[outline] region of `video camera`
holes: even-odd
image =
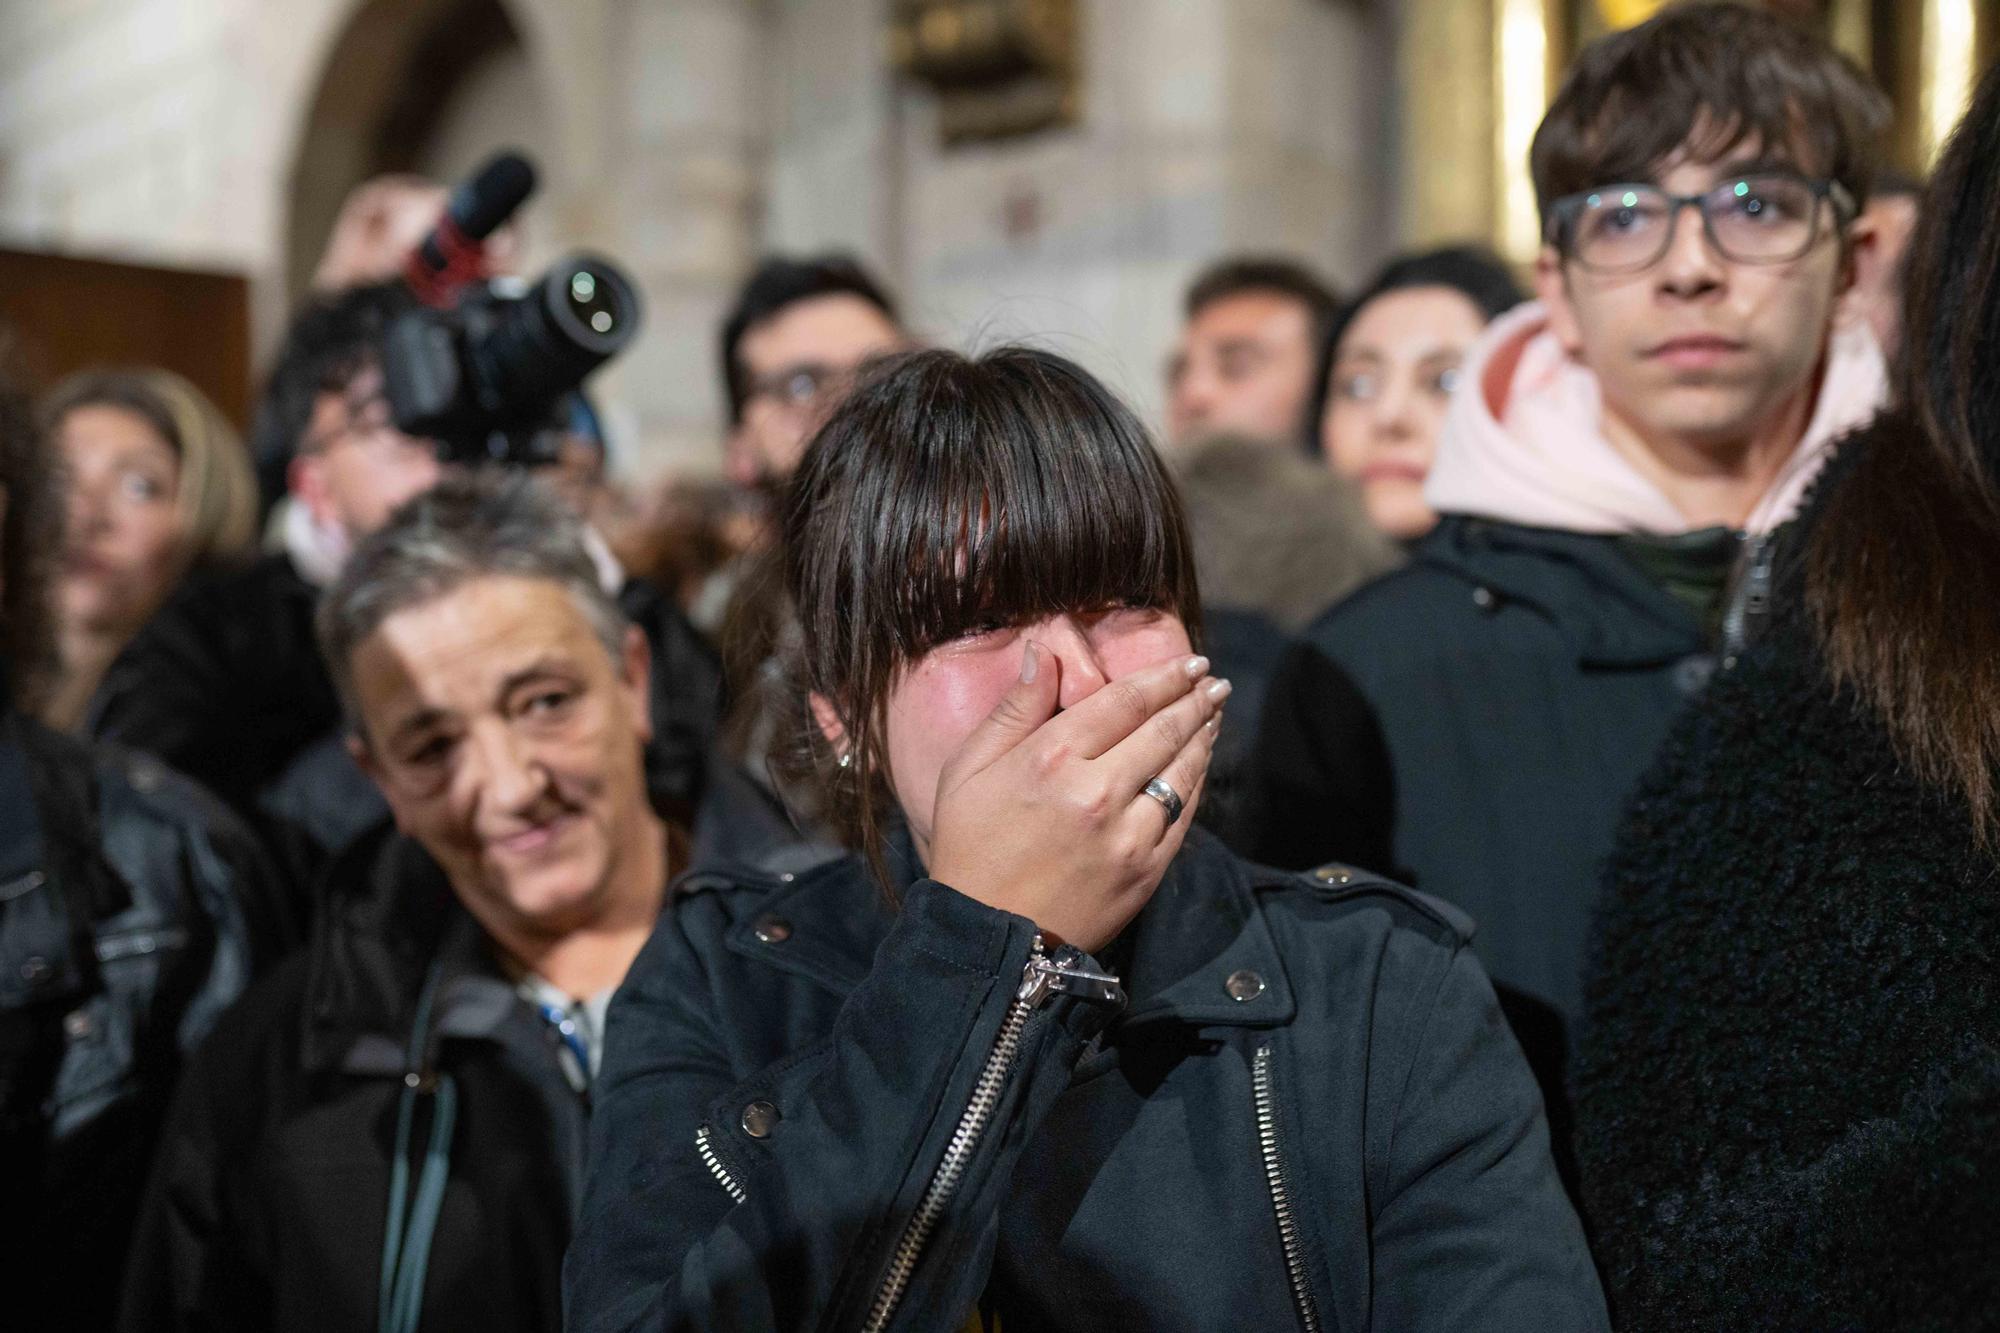
[[[395,319],[385,333],[383,356],[386,395],[400,432],[439,440],[441,454],[450,461],[534,466],[553,463],[559,455],[568,399],[594,370],[629,345],[640,327],[642,308],[636,287],[613,263],[591,254],[568,255],[529,284],[484,279],[483,243],[535,189],[534,168],[518,154],[503,153],[493,159],[455,192],[439,225],[410,257],[404,280],[424,306]]]

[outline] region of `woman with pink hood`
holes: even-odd
[[[1318,620],[1298,653],[1326,655],[1352,678],[1380,721],[1391,757],[1395,856],[1422,888],[1462,906],[1479,922],[1478,944],[1549,1092],[1556,1094],[1580,987],[1599,872],[1625,801],[1677,711],[1733,660],[1759,619],[1769,579],[1766,536],[1791,516],[1835,439],[1871,420],[1886,395],[1886,369],[1872,333],[1845,309],[1857,257],[1874,239],[1861,215],[1887,102],[1856,68],[1817,37],[1759,9],[1707,2],[1681,6],[1585,49],[1540,127],[1531,162],[1546,229],[1533,302],[1498,320],[1475,348],[1448,413],[1425,497],[1443,518],[1404,568],[1361,590]],[[1258,758],[1293,807],[1265,812],[1296,849],[1300,830],[1325,819],[1296,772],[1337,769],[1346,756],[1312,753],[1311,699],[1276,699],[1299,670],[1277,677]]]

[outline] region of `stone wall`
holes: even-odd
[[[508,139],[531,138],[544,157],[544,195],[532,220],[534,259],[585,243],[626,263],[649,298],[649,331],[600,386],[637,474],[668,466],[714,466],[720,411],[712,333],[734,285],[760,249],[851,248],[885,273],[923,332],[961,346],[1029,336],[1080,358],[1154,415],[1181,288],[1198,265],[1227,250],[1279,248],[1311,257],[1350,282],[1387,247],[1388,21],[1364,5],[1326,0],[1083,0],[1086,73],[1080,124],[1012,144],[942,149],[928,92],[895,83],[885,67],[881,8],[870,0],[498,0],[520,46],[470,78],[412,160],[448,172]],[[164,265],[224,268],[250,276],[261,343],[281,329],[307,239],[367,160],[367,142],[411,50],[453,0],[40,0],[0,5],[0,244]]]

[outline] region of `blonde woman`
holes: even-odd
[[[141,368],[82,371],[59,384],[46,400],[42,414],[48,444],[56,453],[67,501],[66,534],[53,591],[56,626],[56,671],[42,692],[43,719],[59,729],[75,730],[110,663],[189,571],[244,559],[253,551],[257,516],[256,486],[244,443],[216,406],[187,380],[163,369]]]

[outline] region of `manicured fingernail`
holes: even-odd
[[[1185,664],[1185,669],[1190,679],[1198,679],[1209,671],[1210,663],[1206,657],[1197,655],[1189,658]]]
[[[1023,659],[1020,674],[1020,680],[1024,683],[1029,683],[1035,680],[1038,672],[1038,655],[1034,641],[1029,641],[1025,644]]]
[[[1232,691],[1233,687],[1230,681],[1224,678],[1211,681],[1206,688],[1207,697],[1213,701],[1219,703],[1226,699]]]

